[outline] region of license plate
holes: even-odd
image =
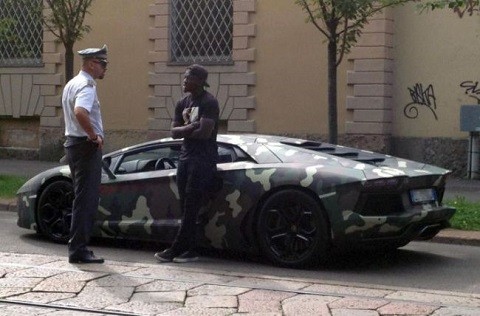
[[[413,204],[420,204],[429,203],[437,200],[435,191],[432,187],[427,189],[421,189],[411,190],[410,193],[410,198]]]

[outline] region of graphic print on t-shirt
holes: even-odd
[[[198,118],[199,113],[198,112],[199,108],[197,107],[192,107],[190,112],[190,116],[189,118],[190,122],[194,122],[199,120],[199,116]]]

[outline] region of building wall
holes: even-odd
[[[348,118],[345,123],[346,129],[344,143],[353,146],[386,153],[391,153],[391,142],[393,118],[392,114],[394,75],[393,41],[394,33],[393,27],[394,23],[393,9],[387,8],[369,19],[369,23],[364,26],[362,33],[355,46],[347,57],[348,61],[353,65],[352,69],[347,70],[347,84],[350,89],[347,96],[346,107]]]
[[[9,156],[34,159],[39,158],[39,149],[44,142],[41,138],[41,126],[58,126],[59,122],[58,115],[58,92],[63,83],[63,76],[60,70],[63,60],[61,55],[58,51],[58,45],[51,34],[44,32],[43,67],[9,68],[0,68],[0,156]]]
[[[284,0],[263,0],[258,2],[255,17],[257,32],[253,45],[256,49],[257,57],[252,68],[257,75],[257,83],[255,90],[257,101],[257,107],[251,117],[257,122],[257,133],[273,133],[288,134],[325,139],[328,132],[327,79],[327,49],[324,43],[325,37],[311,24],[305,22],[306,15],[294,1]],[[338,73],[338,120],[339,134],[343,134],[345,130],[345,114],[346,68],[350,65],[346,62],[340,66]]]
[[[208,82],[210,86],[209,91],[218,98],[220,109],[220,132],[255,132],[256,128],[255,123],[249,117],[256,107],[256,73],[251,71],[251,64],[255,62],[256,49],[252,44],[252,39],[256,36],[257,26],[252,21],[252,15],[256,12],[255,0],[234,0],[233,5],[233,63],[229,65],[220,65],[208,66],[209,74]],[[149,97],[148,107],[150,114],[148,120],[149,138],[168,136],[176,102],[182,97],[181,83],[185,72],[186,65],[171,65],[168,54],[169,49],[168,34],[169,6],[170,0],[157,0],[149,8],[150,15],[155,21],[149,35],[154,44],[150,54],[149,62],[153,65],[153,69],[149,74],[149,84],[153,89]]]
[[[154,44],[148,37],[155,22],[153,17],[149,15],[149,6],[153,4],[155,0],[104,0],[94,1],[86,20],[86,24],[91,26],[92,30],[84,39],[75,45],[76,50],[88,47],[101,47],[106,44],[109,50],[108,58],[109,62],[106,75],[103,80],[98,80],[98,93],[102,108],[102,115],[106,132],[106,151],[113,150],[142,141],[147,141],[148,119],[151,114],[147,105],[152,91],[149,85],[149,74],[153,69],[150,61]],[[75,61],[76,69],[80,70],[81,60],[78,56]]]
[[[476,15],[461,18],[450,10],[439,10],[422,14],[416,13],[414,4],[395,9],[395,35],[394,39],[395,81],[393,94],[395,103],[393,114],[395,118],[393,128],[395,154],[439,165],[452,169],[457,176],[465,176],[468,154],[468,132],[460,131],[460,106],[466,104],[478,104],[479,91],[476,85],[480,80],[480,66],[477,62],[480,42],[480,17]]]
[[[475,103],[480,96],[476,84],[479,80],[476,59],[479,41],[480,21],[478,16],[459,18],[448,10],[419,15],[412,4],[386,11],[371,19],[357,45],[338,68],[338,115],[339,143],[395,154],[403,157],[432,163],[452,169],[460,176],[465,171],[468,134],[459,130],[459,105]],[[221,108],[221,132],[251,132],[281,134],[327,140],[328,127],[327,106],[327,51],[323,35],[311,24],[305,23],[305,14],[292,0],[234,0],[233,65],[209,66],[211,91],[219,100]],[[93,29],[75,48],[109,46],[109,64],[106,78],[97,83],[107,137],[107,151],[149,139],[168,135],[175,101],[182,97],[181,84],[185,66],[170,65],[168,55],[169,0],[103,0],[94,2],[86,21]],[[0,145],[10,150],[23,147],[11,141],[23,129],[26,135],[23,148],[35,153],[42,159],[54,159],[60,154],[63,137],[63,121],[60,100],[63,83],[63,48],[46,33],[44,51],[45,67],[36,69],[0,69],[0,81],[5,102],[0,107]],[[26,90],[35,92],[38,98],[29,100],[24,97]],[[16,91],[10,98],[5,98],[5,91]],[[75,62],[77,71],[81,62],[78,56]]]
[[[395,60],[395,87],[394,91],[395,109],[394,113],[395,121],[393,132],[396,137],[432,137],[465,138],[468,134],[460,131],[459,124],[460,108],[461,104],[476,104],[480,96],[472,90],[459,86],[464,82],[470,82],[474,83],[480,81],[480,65],[477,61],[480,44],[480,16],[465,16],[461,19],[450,10],[438,10],[427,13],[415,13],[414,4],[396,9],[395,18],[394,56]]]

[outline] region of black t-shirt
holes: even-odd
[[[218,102],[214,96],[207,91],[205,91],[196,98],[189,94],[176,103],[174,121],[181,125],[188,124],[192,122],[200,121],[200,118],[206,118],[214,120],[215,125],[210,138],[204,139],[184,138],[182,147],[182,151],[180,155],[180,160],[201,159],[208,161],[217,162],[218,152],[216,140],[218,131],[219,109]],[[182,114],[185,108],[190,108],[190,115],[189,120],[185,121]]]

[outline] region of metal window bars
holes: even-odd
[[[0,67],[17,67],[40,66],[42,63],[43,31],[39,7],[42,0],[17,1],[5,0],[0,0]]]
[[[170,36],[170,56],[171,62],[182,63],[196,63],[213,64],[228,63],[232,61],[233,34],[233,0],[172,0],[171,5]]]

